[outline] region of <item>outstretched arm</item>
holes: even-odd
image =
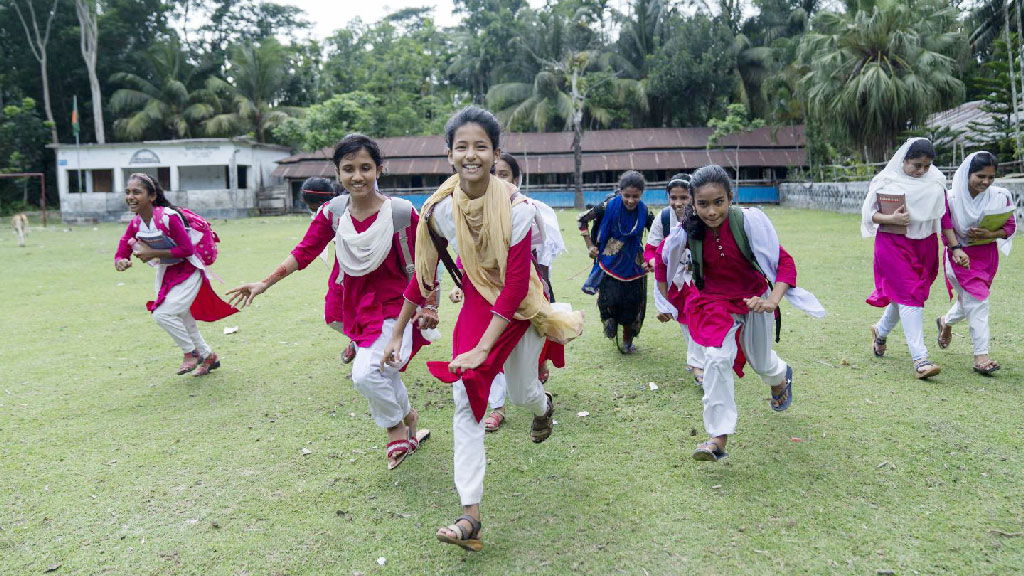
[[[299,269],[299,263],[294,255],[289,255],[280,266],[279,266],[268,276],[260,282],[244,284],[227,292],[228,302],[231,305],[241,309],[250,304],[256,296],[266,291],[268,288],[292,273]]]

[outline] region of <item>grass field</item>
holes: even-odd
[[[328,269],[318,262],[274,287],[242,313],[202,329],[224,365],[206,379],[174,376],[181,354],[142,306],[153,294],[153,272],[138,263],[124,274],[113,271],[112,254],[124,225],[32,228],[26,248],[18,248],[8,224],[0,229],[0,384],[0,573],[269,575],[330,574],[1020,574],[1024,562],[1024,245],[1002,261],[992,297],[992,356],[1005,366],[993,379],[973,374],[967,325],[956,325],[951,349],[937,350],[933,319],[948,307],[944,286],[936,282],[925,312],[928,349],[944,372],[930,382],[915,381],[900,328],[893,333],[885,359],[871,356],[868,327],[880,313],[863,303],[871,287],[871,242],[859,237],[857,216],[769,209],[785,247],[796,257],[800,284],[816,293],[830,314],[816,321],[785,305],[780,355],[795,367],[794,406],[782,415],[769,410],[767,389],[752,372],[736,384],[741,419],[726,464],[694,463],[689,454],[703,435],[700,394],[686,373],[678,325],[657,323],[652,303],[636,356],[621,356],[601,334],[595,302],[579,291],[589,265],[569,213],[559,215],[572,252],[555,262],[555,296],[587,312],[587,332],[567,348],[568,368],[551,375],[558,424],[550,440],[537,446],[528,441],[529,415],[512,407],[503,430],[487,437],[489,465],[482,511],[484,552],[473,554],[435,542],[434,531],[460,513],[452,479],[451,390],[428,376],[422,361],[448,357],[455,308],[442,306],[444,339],[418,356],[404,378],[432,440],[394,472],[385,470],[383,431],[376,428],[337,357],[347,342],[323,324],[322,305]],[[303,235],[308,219],[284,217],[214,223],[223,241],[215,271],[231,286],[265,277]]]

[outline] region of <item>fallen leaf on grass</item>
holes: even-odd
[[[63,565],[59,563],[57,564],[53,564],[47,567],[44,571],[44,573],[54,572],[55,571],[59,569],[59,568]]]
[[[801,438],[797,437],[791,437],[791,441],[796,442],[802,442],[803,440]]]
[[[586,411],[581,411],[577,413],[577,416],[582,418],[583,417],[589,416],[590,413]]]
[[[713,489],[719,489],[723,486],[721,485],[714,485],[710,488]]]
[[[876,466],[876,470],[877,469],[881,468],[889,464],[889,461],[884,461],[882,462]]]
[[[226,336],[227,335],[233,334],[238,332],[239,328],[238,326],[234,326],[232,327],[224,327],[223,332]]]
[[[309,449],[304,447],[301,451],[302,455],[306,456],[312,454],[312,451]]]
[[[876,574],[880,576],[887,575],[894,575],[897,573],[893,570],[887,569],[880,569],[876,571]]]
[[[1024,536],[1024,532],[1007,532],[1000,530],[994,529],[990,529],[989,532],[1006,537],[1017,537]]]

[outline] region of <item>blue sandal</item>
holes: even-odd
[[[772,391],[772,399],[771,406],[774,411],[779,412],[784,411],[790,407],[792,400],[792,390],[793,372],[791,366],[787,366],[785,381],[786,386],[782,394],[777,395]],[[785,396],[785,400],[780,404],[775,403],[779,401]]]
[[[716,462],[724,458],[728,457],[728,453],[723,450],[717,443],[711,440],[708,440],[699,444],[692,455],[693,459],[699,461],[703,461]]]

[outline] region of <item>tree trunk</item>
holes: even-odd
[[[1008,8],[1008,3],[1003,1],[1004,27],[1004,33],[1007,49],[1007,54],[1009,62],[1009,70],[1011,89],[1012,102],[1011,111],[1014,125],[1015,141],[1015,156],[1018,160],[1021,159],[1021,150],[1022,146],[1020,130],[1019,106],[1013,57],[1013,51],[1010,33],[1010,27],[1011,23]]]
[[[96,66],[98,46],[98,11],[95,3],[90,7],[89,3],[96,0],[75,0],[77,14],[80,26],[80,47],[86,65],[90,83],[95,137],[96,142],[100,144],[105,143],[105,133],[102,106],[102,97],[100,85],[96,72]]]
[[[574,207],[579,210],[584,209],[584,201],[582,167],[582,146],[583,126],[582,122],[583,106],[583,96],[578,89],[578,79],[577,70],[574,65],[571,82],[571,98],[573,105],[573,134],[574,172]]]
[[[47,53],[46,48],[53,21],[56,13],[57,4],[59,0],[55,0],[48,16],[45,28],[45,32],[41,35],[35,12],[31,0],[26,2],[32,25],[31,31],[18,3],[14,0],[13,5],[26,34],[31,52],[40,64],[43,90],[44,108],[48,122],[50,122],[52,144],[59,144],[57,133],[56,124],[53,118],[48,81],[47,62]]]

